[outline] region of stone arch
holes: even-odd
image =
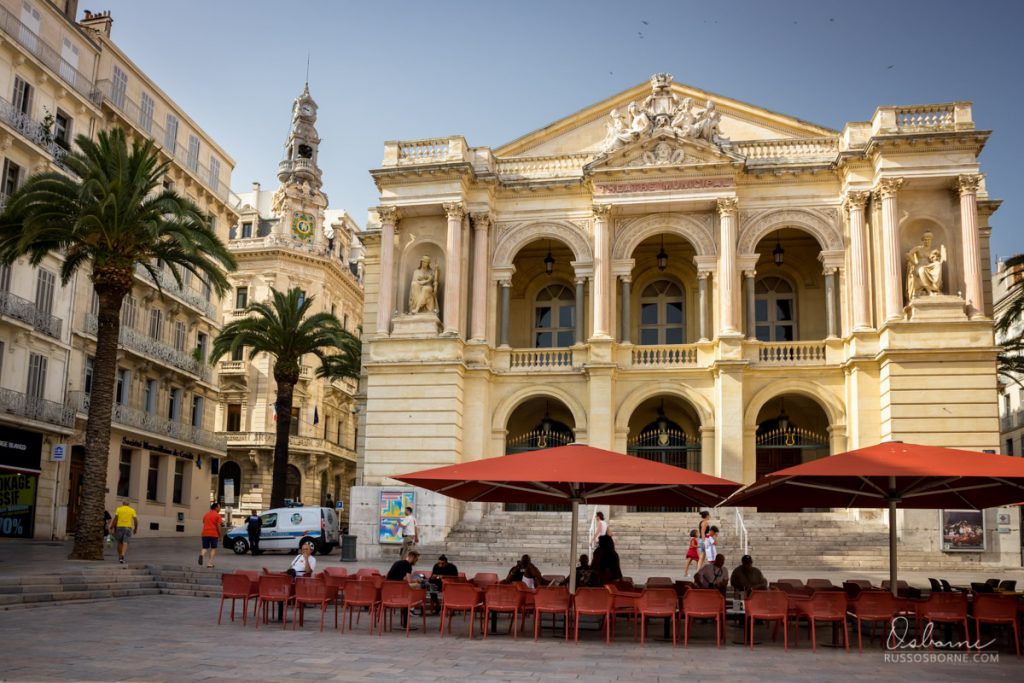
[[[510,268],[518,251],[531,242],[547,238],[555,239],[565,244],[573,253],[576,261],[582,263],[593,263],[593,254],[588,237],[581,227],[569,221],[540,221],[512,227],[497,239],[491,266],[498,268]]]
[[[775,381],[756,392],[746,405],[744,412],[744,429],[749,430],[757,430],[757,417],[761,410],[767,402],[776,397],[785,394],[798,394],[809,398],[817,403],[825,413],[829,421],[829,427],[833,430],[839,429],[845,431],[846,417],[844,408],[840,400],[826,388],[816,382],[800,379],[785,379]]]
[[[502,433],[506,430],[508,422],[516,408],[528,400],[537,397],[548,397],[559,401],[564,404],[573,415],[574,429],[577,434],[586,433],[588,427],[587,414],[583,404],[570,394],[559,387],[538,385],[523,387],[501,400],[492,415],[492,431]]]
[[[703,222],[696,216],[688,214],[670,213],[648,215],[634,220],[618,222],[616,226],[616,236],[612,246],[612,260],[631,258],[634,251],[645,239],[663,233],[679,236],[688,241],[694,248],[699,256],[713,256],[717,253],[714,236],[709,221]]]
[[[741,222],[737,250],[741,254],[750,254],[755,253],[757,245],[768,234],[786,227],[792,227],[805,231],[814,237],[823,251],[845,249],[843,238],[834,221],[830,221],[822,212],[809,209],[786,208],[750,212],[743,215]]]
[[[646,384],[635,389],[626,396],[620,405],[616,414],[615,423],[615,430],[616,434],[627,432],[629,421],[632,415],[643,402],[658,395],[670,395],[681,399],[691,404],[701,420],[701,429],[707,430],[714,428],[714,408],[704,396],[690,387],[676,382],[665,381]]]

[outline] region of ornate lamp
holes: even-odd
[[[555,260],[552,255],[550,247],[550,239],[549,241],[547,254],[543,261],[545,267],[545,271],[547,275],[551,275],[555,264]]]
[[[777,243],[775,247],[772,251],[772,255],[773,261],[776,266],[782,266],[784,262],[784,249],[782,248],[778,233],[777,234]]]
[[[783,432],[788,432],[790,429],[790,423],[789,418],[784,408],[784,399],[780,399],[780,413],[776,419],[779,429]]]
[[[545,409],[545,413],[540,424],[540,431],[546,433],[550,433],[552,429],[553,424],[549,414],[549,409],[548,404],[546,401]]]
[[[668,259],[668,255],[664,249],[664,236],[662,233],[661,240],[661,246],[660,250],[656,256],[657,262],[657,266],[660,271],[664,271],[667,267]]]

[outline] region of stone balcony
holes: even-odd
[[[212,300],[212,293],[209,299],[201,293],[193,290],[177,282],[171,273],[164,269],[158,269],[159,276],[155,278],[142,264],[136,264],[135,273],[139,279],[159,289],[163,294],[171,296],[212,320],[216,320],[216,308]]]
[[[85,98],[91,98],[94,90],[94,85],[91,79],[64,59],[60,52],[42,39],[38,34],[22,22],[13,14],[5,8],[0,5],[0,30],[13,42],[29,52],[55,73],[65,83]]]
[[[75,409],[70,406],[40,398],[32,397],[20,392],[5,388],[0,388],[0,414],[42,422],[62,427],[70,427],[74,426]]]
[[[297,435],[290,435],[289,440],[289,452],[323,454],[348,460],[355,461],[357,455],[352,450],[323,438]],[[276,432],[259,431],[237,432],[218,432],[225,439],[228,448],[251,448],[272,449],[276,444]]]
[[[120,330],[119,343],[120,347],[138,354],[155,361],[161,365],[173,367],[195,377],[207,382],[211,381],[211,372],[209,366],[194,356],[142,333],[134,329],[122,326]],[[98,322],[95,316],[87,313],[85,323],[84,332],[95,337],[98,329]]]
[[[233,376],[245,378],[248,372],[249,364],[247,360],[223,360],[218,363],[218,373],[220,377],[229,376]]]
[[[112,423],[160,437],[167,437],[189,444],[194,444],[212,451],[224,452],[226,443],[222,434],[195,426],[180,420],[174,420],[128,405],[115,402],[112,409]],[[69,403],[80,416],[87,417],[90,405],[90,395],[84,392],[69,392]]]
[[[20,321],[45,335],[58,340],[61,338],[62,320],[38,308],[34,302],[28,300],[8,292],[0,292],[0,315]]]

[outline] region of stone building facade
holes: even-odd
[[[229,247],[238,261],[238,270],[229,276],[233,291],[222,303],[225,322],[241,317],[248,302],[269,300],[271,288],[283,290],[299,287],[315,299],[313,312],[333,312],[347,330],[357,334],[362,321],[361,246],[358,237],[359,227],[347,212],[328,209],[328,197],[322,190],[322,173],[317,162],[320,140],[316,130],[317,107],[307,88],[293,103],[291,126],[278,172],[280,187],[274,192],[263,191],[255,182],[251,192],[241,194],[238,223],[231,229]],[[274,416],[276,393],[272,359],[264,353],[251,361],[241,350],[234,358],[220,360],[221,394],[217,424],[227,442],[227,460],[221,463],[215,484],[218,499],[233,506],[235,516],[270,507],[273,453],[276,438]],[[348,490],[355,476],[355,381],[329,381],[315,377],[318,361],[312,356],[303,368],[295,392],[290,450],[289,487],[286,498],[313,505],[324,504],[329,499],[348,503]],[[231,481],[237,499],[225,499],[225,483]],[[343,523],[347,520],[347,504],[341,511]]]
[[[35,171],[62,169],[61,159],[77,134],[93,135],[116,127],[127,131],[130,138],[155,140],[169,166],[164,183],[198,203],[226,241],[238,199],[228,190],[233,160],[165,93],[121,51],[111,39],[112,16],[88,13],[77,23],[77,2],[51,2],[44,0],[0,1],[0,140],[4,159],[3,194],[9,193]],[[122,312],[121,349],[109,455],[108,510],[125,498],[131,499],[140,513],[140,536],[197,534],[202,514],[208,509],[211,465],[225,454],[224,440],[213,432],[218,382],[204,355],[222,323],[218,299],[194,277],[179,286],[166,270],[159,275],[161,293],[151,275],[141,268]],[[38,479],[31,530],[20,528],[36,538],[62,538],[75,531],[85,454],[83,444],[91,383],[96,307],[88,272],[80,272],[66,287],[59,282],[60,254],[52,254],[36,269],[21,260],[0,275],[0,427],[24,440],[39,456],[27,475]]]
[[[975,127],[969,102],[879,108],[867,119],[834,130],[675,82],[667,73],[497,148],[470,146],[462,137],[386,142],[382,166],[372,171],[381,202],[363,238],[366,246],[365,412],[360,414],[359,483],[353,495],[353,524],[366,557],[393,552],[379,543],[380,494],[406,490],[391,478],[394,474],[573,441],[693,468],[744,483],[787,465],[892,439],[979,450],[998,448],[999,431],[988,249],[990,218],[1000,203],[988,196],[977,157],[990,134]],[[522,507],[458,503],[428,492],[415,491],[424,543],[441,546],[452,531],[524,511]],[[981,556],[941,555],[936,512],[900,513],[902,543],[926,560],[1003,562],[1018,556],[1018,534],[992,535]],[[672,508],[609,510],[618,531],[652,511],[672,515]],[[850,511],[844,518],[882,528],[884,518],[872,511]],[[515,548],[522,525],[507,524],[502,545]]]

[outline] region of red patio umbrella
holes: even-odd
[[[478,460],[396,476],[397,480],[468,502],[481,502],[571,504],[572,518],[570,564],[570,590],[575,590],[575,573],[572,569],[576,558],[578,507],[580,503],[623,505],[666,505],[712,507],[741,487],[737,483],[689,470],[580,444],[558,447]]]
[[[892,592],[896,593],[897,567],[896,534],[894,521],[896,509],[986,508],[1015,503],[1024,496],[1024,459],[1000,455],[891,441],[873,446],[826,457],[774,472],[730,496],[722,506],[755,506],[762,511],[788,512],[810,507],[888,508],[890,533],[890,581]]]

